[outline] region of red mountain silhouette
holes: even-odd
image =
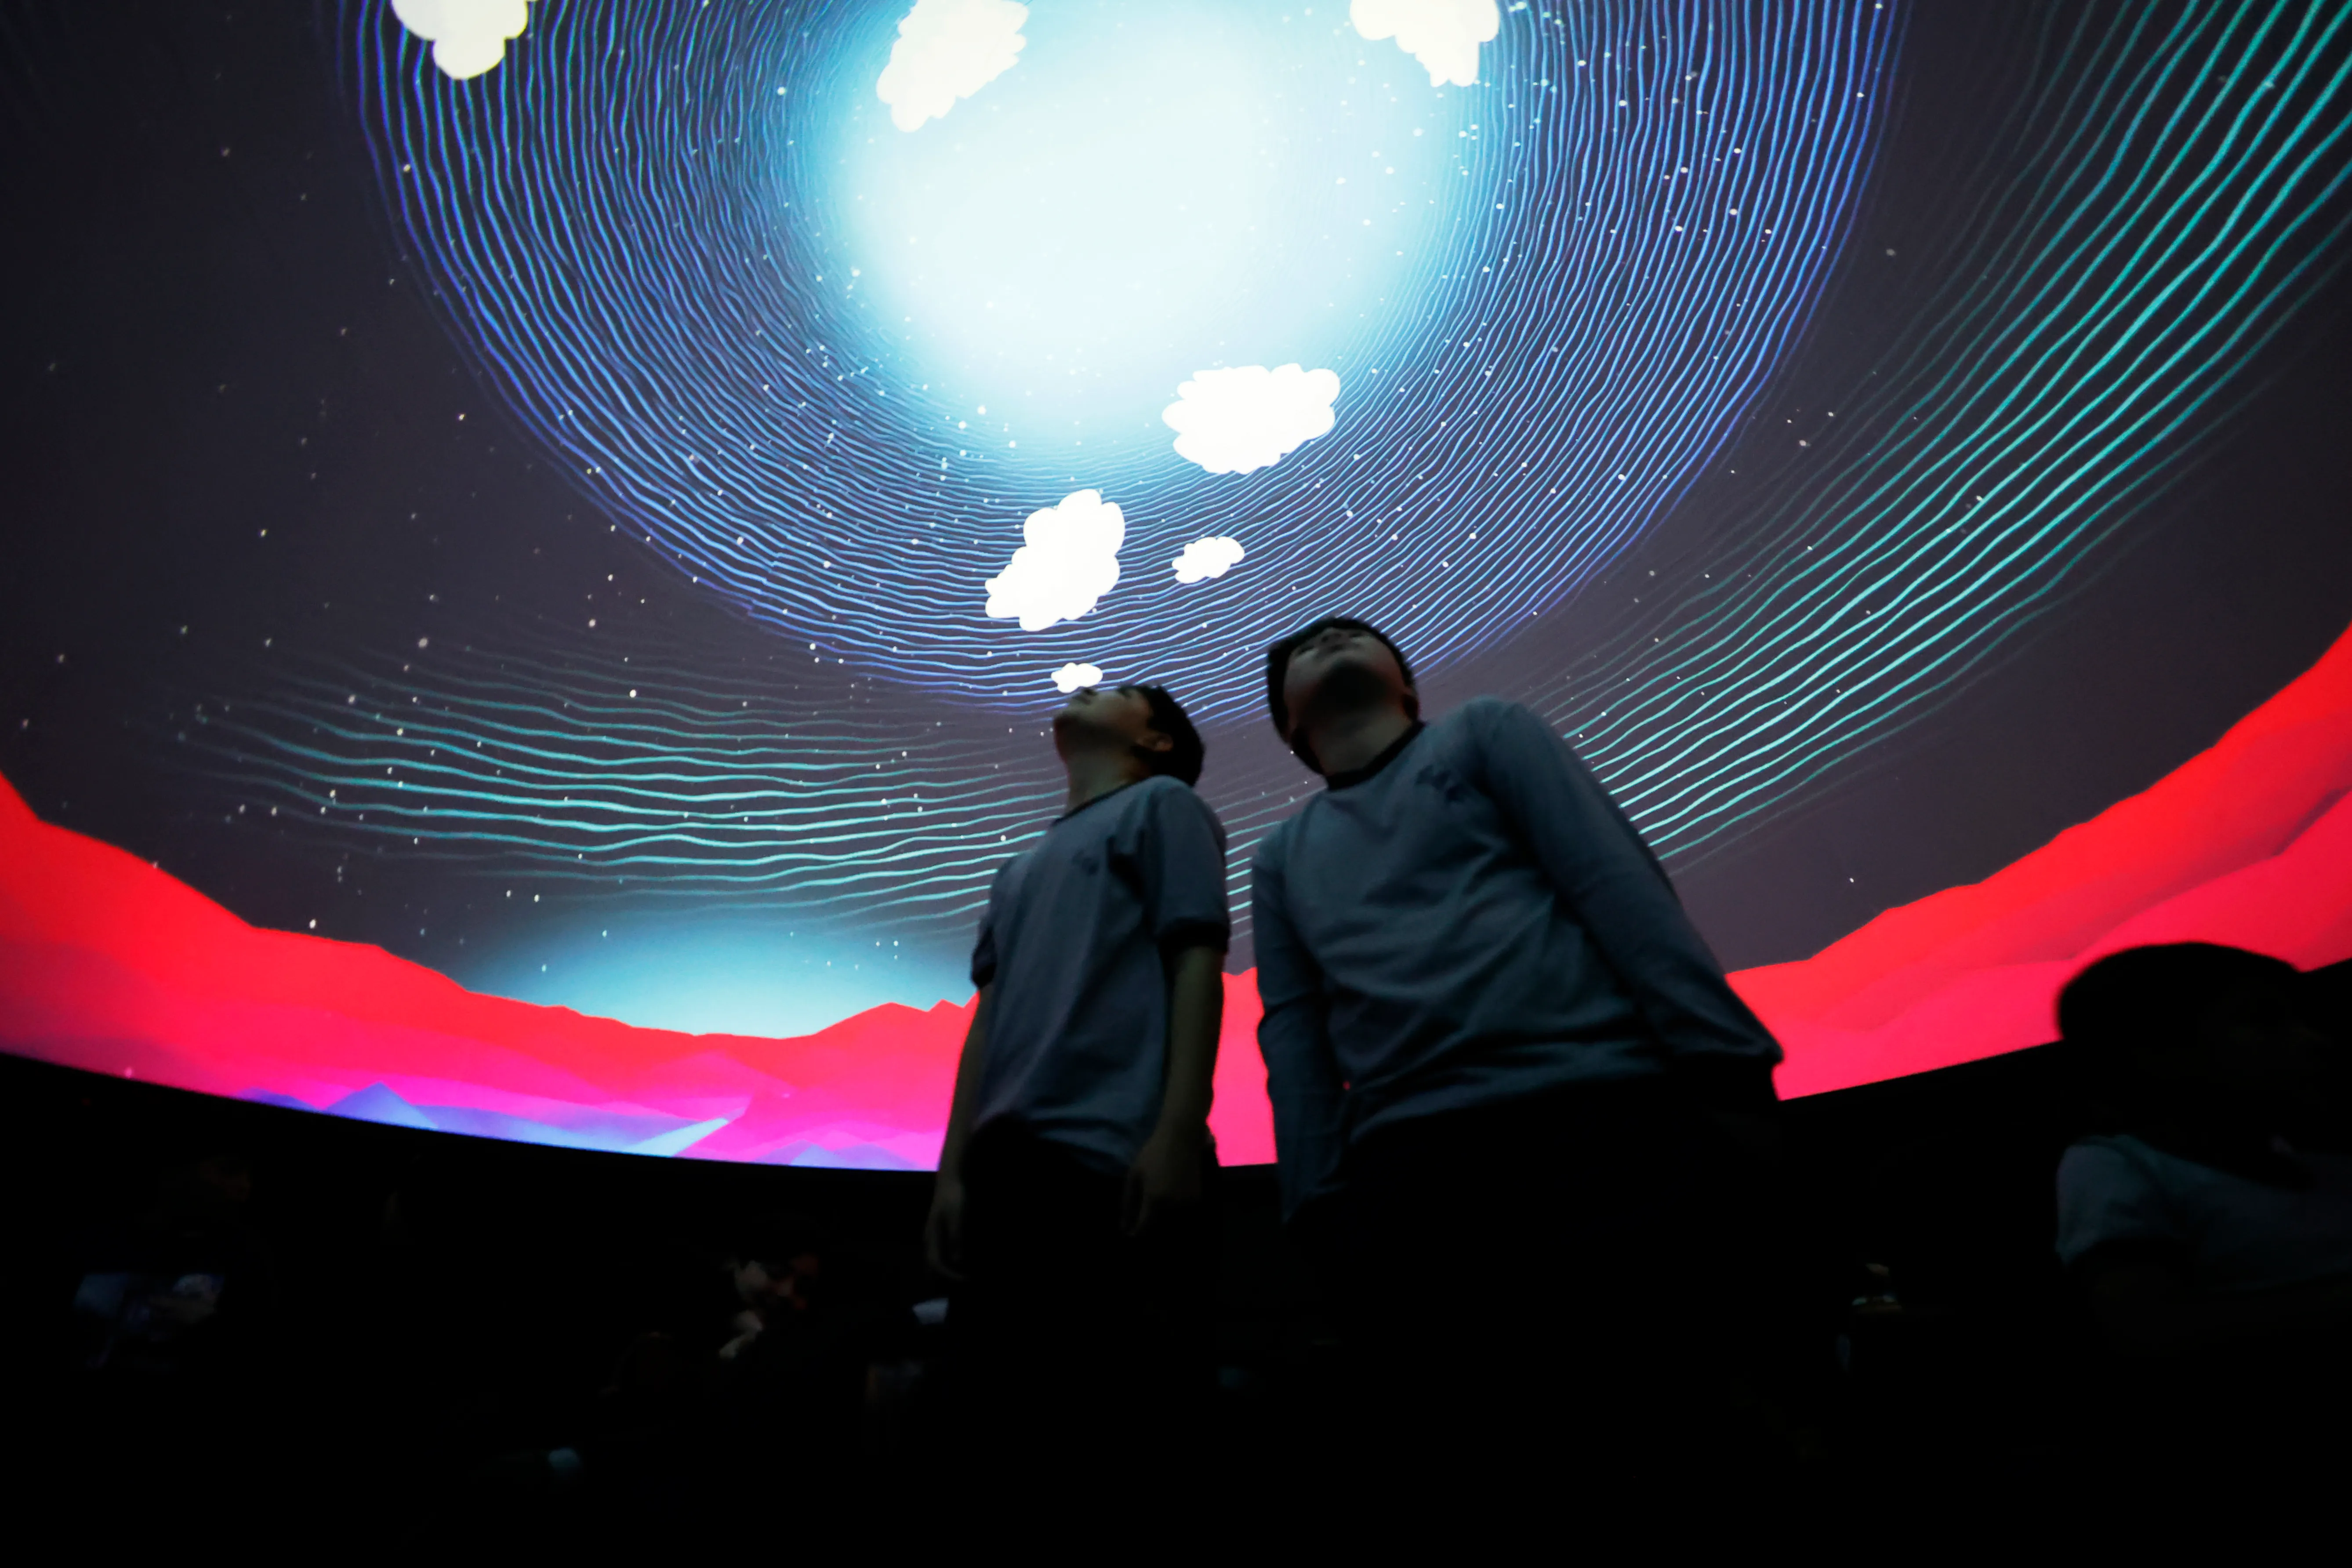
[[[921,1167],[934,1161],[969,1006],[877,1006],[808,1037],[777,1039],[661,1031],[473,993],[436,973],[369,946],[254,928],[168,875],[117,848],[41,821],[0,782],[0,1049],[83,1068],[379,1120],[541,1142],[759,1162]],[[2309,671],[2174,773],[1985,879],[1888,911],[1809,960],[1738,973],[1733,979],[1789,1048],[1784,1093],[1818,1092],[2012,1050],[2048,1038],[2055,988],[2090,957],[2137,942],[2196,938],[2259,948],[2308,967],[2352,956],[2352,633]],[[1214,1125],[1228,1163],[1271,1159],[1271,1130],[1256,1050],[1255,975],[1231,976]]]
[[[1989,1056],[2051,1038],[2056,989],[2084,963],[2106,952],[2147,942],[2200,939],[2252,948],[2311,968],[2352,957],[2352,632],[2347,632],[2315,666],[2173,773],[1984,879],[1887,911],[1810,959],[1738,973],[1734,982],[1785,1043],[1790,1058],[1780,1077],[1784,1095],[1825,1090]]]

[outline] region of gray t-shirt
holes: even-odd
[[[1567,745],[1523,706],[1483,698],[1425,727],[1368,778],[1336,782],[1266,837],[1255,861],[1253,911],[1266,1060],[1286,1205],[1290,1211],[1332,1184],[1345,1142],[1393,1121],[1496,1102],[1558,1086],[1664,1074],[1671,1063],[1752,1081],[1763,1095],[1780,1047],[1728,984],[1648,847]]]
[[[2280,1287],[2352,1275],[2352,1156],[2302,1152],[2293,1158],[2312,1178],[2306,1189],[2275,1186],[2180,1157],[2129,1135],[2087,1137],[2068,1148],[2059,1164],[2057,1251],[2070,1267],[2098,1247],[2119,1243],[2156,1244],[2178,1250],[2196,1289],[2217,1293]]]
[[[993,986],[973,1131],[1006,1117],[1114,1172],[1128,1168],[1156,1124],[1163,1094],[1170,993],[1162,953],[1198,944],[1224,949],[1229,933],[1223,826],[1192,787],[1158,775],[1102,796],[1054,823],[1041,842],[1011,860],[996,877],[971,962],[974,984]]]

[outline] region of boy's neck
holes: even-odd
[[[1090,748],[1067,752],[1063,758],[1068,784],[1064,815],[1071,814],[1104,795],[1140,780],[1147,773],[1131,752]]]
[[[1318,716],[1308,726],[1307,740],[1318,766],[1326,777],[1350,773],[1370,764],[1412,729],[1415,720],[1400,704],[1386,701]]]

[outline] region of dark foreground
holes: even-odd
[[[732,1539],[750,1549],[818,1536],[887,1543],[941,1529],[960,1461],[941,1417],[940,1331],[914,1309],[941,1293],[919,1260],[927,1175],[755,1167],[570,1152],[378,1126],[219,1100],[0,1058],[9,1123],[5,1209],[8,1480],[21,1525],[47,1521],[92,1544],[144,1531],[220,1546],[323,1529],[351,1543]],[[1780,1349],[1745,1397],[1764,1486],[1792,1510],[1895,1505],[1914,1522],[2089,1501],[2115,1373],[2050,1252],[2053,1169],[2083,1120],[2051,1051],[2042,1050],[1790,1103]],[[1216,1527],[1314,1510],[1300,1488],[1342,1405],[1349,1373],[1312,1276],[1279,1235],[1270,1169],[1222,1172],[1216,1404],[1195,1521]],[[721,1360],[744,1306],[730,1258],[801,1275],[757,1342]],[[1400,1289],[1442,1292],[1447,1282],[1400,1259]]]

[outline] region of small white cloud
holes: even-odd
[[[1369,41],[1394,37],[1399,45],[1430,72],[1433,87],[1451,82],[1463,88],[1476,84],[1479,46],[1497,37],[1501,18],[1495,0],[1351,0],[1349,16],[1359,34]]]
[[[1019,32],[1028,16],[1027,7],[1012,0],[919,0],[902,21],[888,62],[877,81],[877,95],[890,108],[892,122],[901,131],[912,132],[930,119],[945,117],[959,98],[969,98],[1015,64],[1027,40]]]
[[[1024,630],[1036,631],[1086,616],[1119,579],[1118,551],[1124,541],[1124,519],[1118,505],[1104,502],[1097,490],[1075,491],[1056,506],[1030,513],[1024,526],[1024,544],[1015,551],[1005,571],[986,582],[988,616],[1018,619]]]
[[[1177,389],[1179,401],[1163,411],[1163,422],[1178,432],[1175,451],[1210,472],[1244,474],[1273,464],[1306,441],[1328,433],[1336,423],[1332,406],[1341,386],[1337,374],[1326,368],[1305,372],[1295,363],[1273,370],[1255,365],[1201,371]]]
[[[528,0],[393,0],[393,10],[404,27],[420,39],[433,43],[434,62],[444,74],[455,79],[466,79],[488,72],[503,60],[507,41],[525,32],[530,16]]]
[[[1197,540],[1187,545],[1181,554],[1171,563],[1179,584],[1189,584],[1219,577],[1245,556],[1244,548],[1238,541],[1229,537],[1216,536]]]
[[[1054,673],[1053,679],[1058,690],[1066,695],[1083,688],[1090,688],[1100,684],[1104,678],[1104,672],[1097,666],[1087,663],[1066,663]]]

